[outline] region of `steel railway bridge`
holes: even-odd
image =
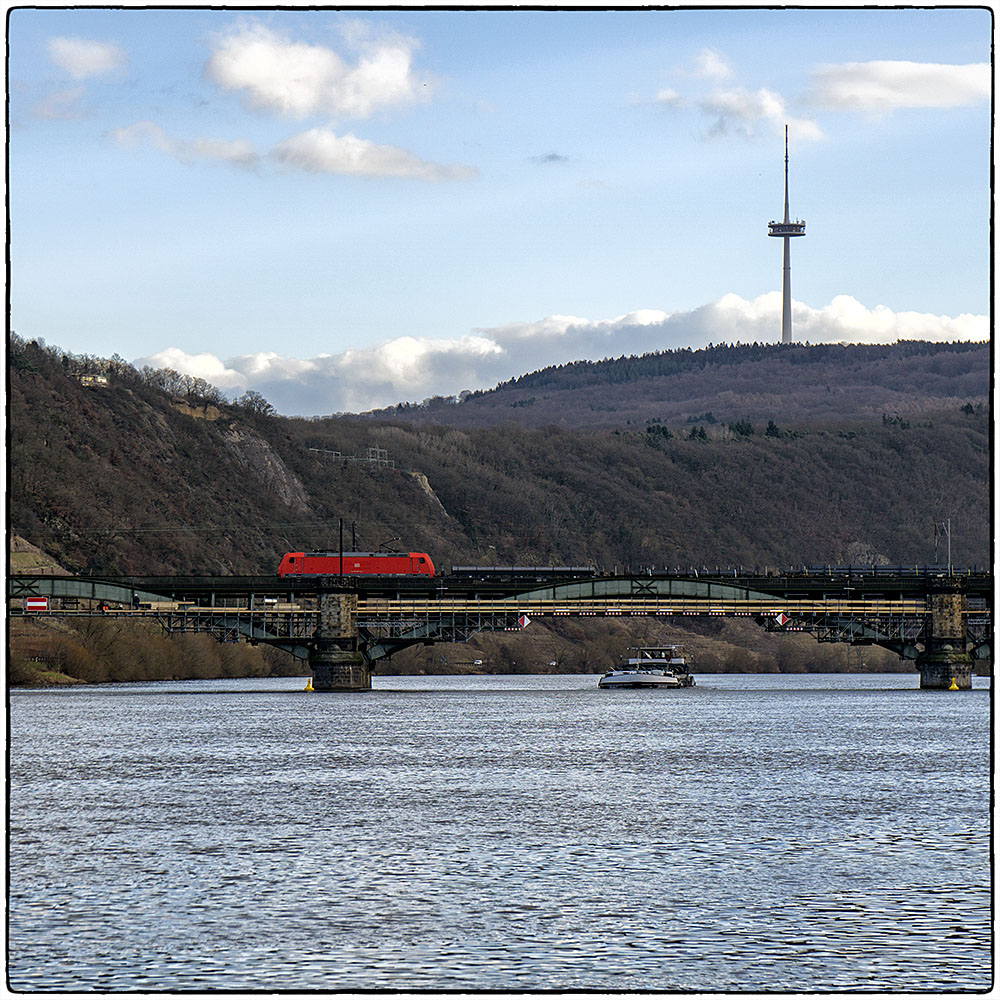
[[[770,631],[811,633],[818,641],[882,646],[915,663],[922,688],[970,687],[974,661],[992,656],[992,575],[932,567],[897,569],[847,567],[760,575],[732,571],[710,574],[684,573],[556,578],[541,567],[520,574],[484,573],[478,577],[395,578],[329,577],[140,577],[9,576],[7,609],[12,616],[106,616],[130,620],[154,620],[168,632],[208,631],[220,640],[273,644],[308,662],[315,690],[370,690],[372,664],[410,645],[463,641],[476,632],[519,630],[532,620],[555,616],[681,618],[687,616],[750,617]]]

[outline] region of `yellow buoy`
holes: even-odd
[[[307,678],[307,682],[306,687],[303,689],[308,692],[314,691],[312,683],[312,677]]]
[[[951,686],[950,684],[949,690],[959,690],[959,688],[954,677],[953,677],[951,681]]]

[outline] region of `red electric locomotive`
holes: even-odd
[[[335,552],[300,552],[285,554],[278,568],[278,576],[331,576],[335,575],[392,576],[435,575],[434,564],[427,553]]]

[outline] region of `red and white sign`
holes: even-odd
[[[522,614],[517,620],[521,629],[525,628],[529,624],[531,620],[526,614]]]
[[[48,597],[27,597],[25,600],[25,610],[30,611],[44,611],[48,610]]]
[[[774,616],[779,625],[785,625],[791,619],[782,612],[780,612]]]

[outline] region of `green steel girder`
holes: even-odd
[[[618,577],[614,578],[590,579],[532,589],[512,595],[513,599],[530,600],[569,600],[602,597],[658,596],[667,597],[693,597],[718,600],[775,602],[781,599],[774,594],[716,581],[679,578]]]
[[[100,602],[110,602],[131,605],[135,599],[142,601],[157,601],[166,599],[164,595],[106,581],[73,577],[45,576],[11,576],[8,580],[8,594],[11,599],[37,596],[84,599]]]

